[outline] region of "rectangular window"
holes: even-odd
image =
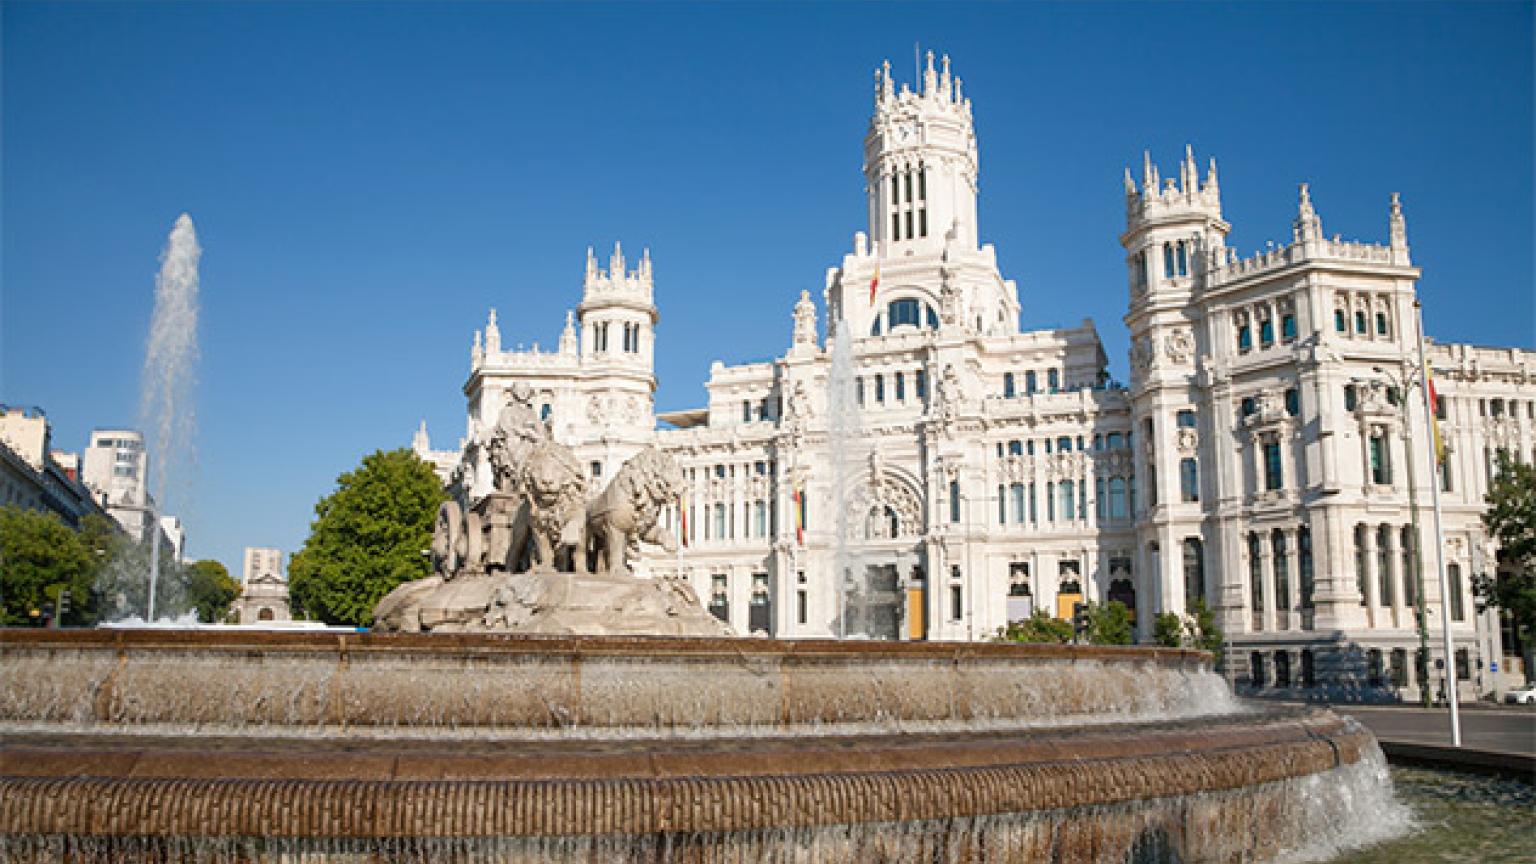
[[[1273,343],[1274,339],[1274,332],[1273,321],[1267,318],[1261,321],[1260,328],[1260,340],[1262,345],[1267,347]]]
[[[1005,496],[1005,487],[1000,484],[997,487],[998,512],[997,512],[999,525],[1004,525],[1007,521],[1007,499]]]
[[[1372,482],[1377,485],[1387,485],[1391,483],[1391,479],[1387,441],[1385,435],[1375,435],[1370,437],[1368,444]]]
[[[950,588],[950,617],[952,621],[961,621],[964,616],[963,586],[959,585],[952,585]]]
[[[1450,599],[1451,618],[1455,621],[1465,621],[1465,615],[1461,569],[1458,563],[1447,564],[1448,588]]]
[[[917,172],[918,182],[918,197],[920,201],[926,201],[926,169],[921,169]]]
[[[1265,477],[1265,486],[1267,490],[1279,490],[1282,486],[1283,481],[1280,444],[1276,442],[1266,442],[1263,446]]]
[[[1343,333],[1347,332],[1348,328],[1347,323],[1347,317],[1345,311],[1341,309],[1335,309],[1334,318],[1336,332]]]
[[[918,369],[915,374],[914,386],[915,394],[918,399],[926,399],[927,393],[925,369]]]
[[[959,523],[961,520],[961,510],[960,485],[958,481],[951,481],[949,485],[949,499],[950,519],[951,523]]]
[[[1238,330],[1237,343],[1239,351],[1248,351],[1252,346],[1252,342],[1251,331],[1249,325],[1244,324],[1239,326]]]
[[[1198,466],[1195,458],[1183,458],[1180,465],[1181,489],[1181,497],[1184,502],[1199,502],[1198,479]]]
[[[910,240],[914,235],[914,215],[912,211],[908,210],[905,215],[906,219],[906,235]]]
[[[1297,416],[1300,410],[1299,399],[1299,391],[1295,388],[1290,388],[1285,391],[1284,401],[1287,413],[1291,416]]]
[[[905,402],[905,377],[903,372],[896,372],[894,378],[895,398],[897,402]]]
[[[1364,334],[1368,332],[1367,321],[1367,314],[1362,310],[1355,312],[1355,329],[1357,333]]]
[[[905,183],[905,199],[907,203],[911,203],[913,199],[913,189],[912,176],[910,172],[908,172],[903,175]]]
[[[1127,499],[1128,501],[1126,479],[1116,477],[1110,479],[1108,486],[1109,490],[1109,515],[1111,519],[1120,520],[1128,518]]]
[[[920,208],[918,211],[918,217],[919,221],[918,228],[918,237],[926,237],[928,234],[928,226],[927,221],[926,208]]]
[[[1064,480],[1058,484],[1059,510],[1063,521],[1068,521],[1076,518],[1074,506],[1075,494],[1074,481]]]
[[[901,240],[900,231],[900,213],[892,213],[892,240]]]
[[[1105,487],[1105,482],[1103,478],[1096,478],[1095,483],[1095,518],[1101,522],[1105,520],[1107,516],[1107,499]]]
[[[1024,485],[1021,483],[1014,483],[1009,487],[1015,523],[1021,523],[1025,521],[1025,496]]]
[[[1285,313],[1281,319],[1281,336],[1283,341],[1290,341],[1295,339],[1297,335],[1297,328],[1294,314],[1290,313]]]
[[[1354,385],[1345,385],[1344,390],[1344,406],[1347,411],[1352,411],[1356,409],[1357,405],[1357,391]]]
[[[1036,498],[1036,484],[1032,482],[1028,484],[1028,503],[1029,521],[1032,523],[1038,523],[1038,516]]]
[[[1058,391],[1060,384],[1058,370],[1052,369],[1047,371],[1047,379],[1049,392],[1054,393]]]
[[[876,403],[883,404],[885,400],[885,391],[883,375],[878,374],[874,376],[874,396]]]

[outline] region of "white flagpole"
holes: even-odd
[[[1451,601],[1444,555],[1444,540],[1439,473],[1441,469],[1439,455],[1436,451],[1433,425],[1436,421],[1431,404],[1429,370],[1424,347],[1421,304],[1416,299],[1414,303],[1420,371],[1420,381],[1426,420],[1426,441],[1429,447],[1431,470],[1430,475],[1434,517],[1434,546],[1438,580],[1441,596],[1442,647],[1444,655],[1446,690],[1450,718],[1452,746],[1460,748],[1461,744],[1457,671],[1455,665],[1450,613]],[[1425,674],[1429,674],[1429,663],[1426,657]]]

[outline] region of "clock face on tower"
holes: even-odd
[[[900,123],[895,128],[895,138],[898,143],[905,144],[912,143],[916,138],[916,128],[914,123]]]

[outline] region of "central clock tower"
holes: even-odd
[[[898,93],[886,62],[875,74],[875,109],[865,141],[865,172],[868,192],[870,236],[882,257],[917,249],[942,247],[952,229],[956,240],[972,249],[976,244],[977,149],[969,101],[962,96],[960,80],[951,74],[947,55],[936,70],[933,53],[929,51],[920,91],[914,92],[904,83]]]

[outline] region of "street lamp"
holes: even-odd
[[[1420,645],[1420,656],[1425,659],[1419,671],[1421,704],[1427,709],[1431,706],[1427,606],[1422,563],[1422,540],[1417,499],[1416,460],[1411,450],[1410,426],[1406,421],[1408,391],[1415,386],[1422,386],[1417,373],[1404,359],[1399,375],[1379,366],[1372,367],[1373,372],[1386,378],[1398,394],[1405,413],[1405,421],[1400,428],[1400,437],[1404,443],[1404,452],[1406,459],[1410,516],[1414,541],[1412,560],[1416,599],[1415,616]]]

